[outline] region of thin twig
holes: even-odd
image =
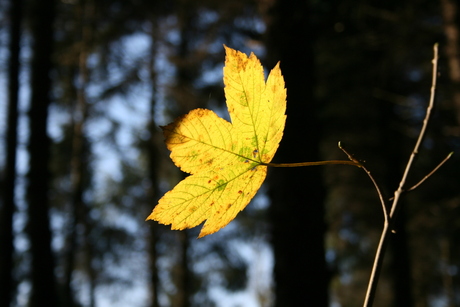
[[[434,44],[434,57],[432,62],[433,64],[432,82],[430,99],[429,103],[427,107],[426,113],[420,133],[411,155],[407,164],[401,180],[397,191],[395,193],[401,194],[403,190],[403,187],[406,181],[409,171],[418,152],[425,135],[426,131],[433,107],[434,103],[437,75],[438,48],[438,44]]]
[[[419,186],[425,181],[439,169],[444,163],[448,161],[453,154],[453,152],[451,152],[429,173],[416,184],[410,188],[404,191],[407,192],[411,191],[415,189]]]
[[[375,188],[377,192],[381,203],[385,221],[385,224],[389,223],[388,222],[388,217],[389,219],[388,213],[383,195],[376,181],[371,174],[371,172],[362,164],[360,164],[360,166],[366,173],[374,185]],[[347,155],[350,160],[356,163],[360,162],[357,160],[342,147],[340,141],[337,146]]]
[[[390,232],[392,224],[394,223],[395,217],[398,207],[399,199],[404,190],[403,189],[411,167],[415,158],[418,153],[422,142],[424,138],[434,103],[437,75],[438,51],[438,43],[433,46],[434,52],[434,56],[432,62],[433,66],[431,92],[429,104],[428,104],[425,117],[423,123],[418,139],[410,156],[398,188],[395,192],[389,216],[389,221],[385,221],[381,236],[374,260],[374,264],[372,270],[363,307],[371,307],[374,299],[378,281],[378,278],[381,268],[386,245]]]
[[[453,154],[453,152],[451,152],[429,173],[421,179],[418,183],[414,185],[410,188],[403,191],[405,193],[409,192],[414,190],[424,182],[430,177],[443,165],[450,159]],[[389,199],[391,201],[395,198],[393,197]]]

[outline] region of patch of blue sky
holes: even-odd
[[[247,286],[244,290],[234,292],[226,289],[218,284],[209,288],[208,293],[218,307],[233,307],[237,306],[252,307],[266,306],[273,301],[272,292],[273,283],[272,276],[272,272],[274,261],[273,252],[269,244],[263,240],[257,239],[248,241],[235,240],[231,242],[230,248],[234,249],[237,253],[248,265],[247,278],[248,276]]]
[[[138,157],[139,153],[134,144],[149,120],[149,104],[151,92],[145,93],[145,87],[143,83],[129,88],[128,92],[123,95],[114,95],[91,106],[102,112],[103,116],[96,119],[89,119],[86,124],[85,131],[92,141],[96,161],[95,183],[98,190],[103,192],[106,180],[120,181],[123,176],[121,169],[121,160],[135,161]],[[135,34],[126,38],[117,46],[120,51],[121,66],[115,65],[109,66],[109,73],[106,80],[101,83],[97,82],[91,83],[87,90],[89,98],[93,100],[100,96],[104,89],[120,82],[126,72],[123,68],[135,64],[139,58],[144,58],[149,49],[149,41],[147,35]],[[100,141],[106,139],[110,134],[114,134],[115,145],[108,142]],[[97,63],[97,54],[89,61]]]
[[[22,281],[24,282],[20,282],[17,288],[16,298],[18,306],[26,306],[28,305],[28,301],[29,295],[31,291],[31,286],[30,282],[26,281]]]
[[[201,87],[213,84],[222,84],[222,92],[223,90],[223,84],[222,80],[223,76],[223,65],[218,65],[214,67],[207,66],[209,67],[204,67],[203,72],[200,78],[197,82],[197,86]]]
[[[351,230],[347,228],[344,228],[339,231],[339,236],[340,238],[353,244],[358,244],[360,239],[360,237],[358,234]]]
[[[68,125],[71,121],[71,116],[67,111],[62,111],[61,107],[55,104],[51,104],[49,110],[49,117],[47,130],[50,137],[54,142],[61,142],[64,137],[62,127]]]
[[[5,74],[0,71],[0,138],[2,141],[0,144],[0,165],[4,165],[5,161],[5,146],[4,148],[5,142],[2,140],[5,140],[6,133],[7,113],[8,106],[7,101],[7,85],[5,77]]]
[[[447,296],[443,294],[438,294],[440,295],[433,295],[428,298],[429,306],[434,307],[445,307],[450,306],[448,297]]]
[[[161,29],[164,34],[164,39],[167,43],[178,46],[177,45],[181,42],[181,36],[177,26],[178,21],[177,20],[177,16],[170,15],[162,20]]]
[[[204,29],[209,29],[210,26],[214,23],[218,21],[220,16],[217,12],[211,9],[205,8],[201,8],[199,12],[198,24],[197,26]]]

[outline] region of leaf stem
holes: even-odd
[[[288,163],[261,163],[261,165],[263,165],[271,167],[299,167],[309,166],[330,165],[351,165],[359,167],[363,167],[362,166],[359,162],[354,161],[342,160],[331,160],[327,161],[320,161],[310,162]]]

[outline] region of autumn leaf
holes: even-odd
[[[285,123],[286,91],[278,63],[270,73],[265,83],[263,66],[252,52],[249,57],[245,54],[224,46],[226,51],[225,66],[223,70],[226,102],[231,119],[231,123],[217,116],[213,111],[205,109],[195,109],[163,128],[165,139],[172,160],[183,171],[191,174],[163,196],[148,218],[180,230],[197,226],[206,220],[198,237],[211,234],[226,226],[253,198],[265,179],[268,167],[262,164],[271,162],[282,137]]]

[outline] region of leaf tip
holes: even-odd
[[[198,239],[199,239],[212,234],[216,232],[222,228],[215,229],[213,230],[208,228],[204,226],[203,226],[197,238]]]
[[[201,231],[197,238],[198,239],[202,238],[208,235],[209,234],[206,234],[202,232]]]
[[[153,212],[144,220],[146,221],[150,220],[154,220],[153,213]]]

